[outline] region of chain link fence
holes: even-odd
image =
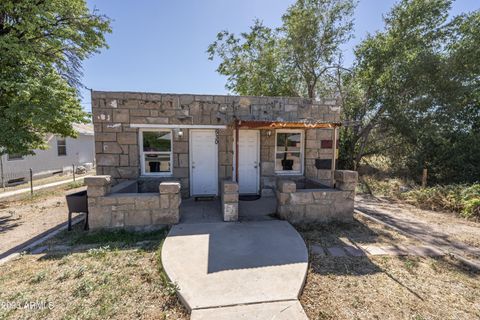
[[[10,191],[29,187],[33,195],[34,186],[46,185],[45,184],[68,180],[75,182],[78,175],[82,175],[92,170],[92,168],[72,164],[72,165],[59,168],[52,168],[48,166],[24,169],[4,170],[4,168],[0,168],[0,191]]]

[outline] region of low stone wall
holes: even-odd
[[[277,199],[277,213],[281,218],[293,223],[300,223],[323,222],[338,221],[347,222],[353,220],[355,189],[358,176],[357,172],[353,171],[336,170],[334,175],[336,182],[336,189],[303,189],[297,190],[297,186],[295,182],[290,180],[282,180],[278,182],[276,191]]]
[[[222,212],[224,221],[238,221],[238,216],[239,210],[238,205],[239,199],[238,184],[235,182],[227,180],[223,180],[221,186],[221,200]]]
[[[87,186],[89,217],[89,223],[90,229],[111,228],[123,228],[139,230],[144,230],[155,229],[166,224],[174,224],[179,222],[180,217],[179,212],[179,208],[181,200],[180,193],[180,184],[177,182],[162,182],[159,186],[159,193],[136,193],[137,185],[135,181],[126,181],[112,188],[110,175],[86,177],[84,182]]]

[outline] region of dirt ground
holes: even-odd
[[[456,261],[446,256],[437,258],[402,256],[380,256],[346,257],[319,256],[311,254],[306,284],[300,301],[310,319],[476,319],[480,318],[480,274],[470,271]],[[326,246],[338,245],[349,239],[358,244],[372,244],[376,245],[391,244],[405,245],[416,243],[400,234],[384,228],[378,224],[356,217],[355,223],[325,226],[306,226],[298,228],[308,245],[316,243]]]
[[[75,238],[69,242],[69,235],[60,236],[60,243],[81,243],[62,251],[52,251],[45,254],[33,255],[27,254],[0,266],[0,319],[188,319],[188,314],[176,297],[174,287],[166,284],[162,277],[159,246],[166,233],[160,236],[154,235],[155,240],[142,241],[133,243],[129,240],[138,240],[139,235],[116,234],[114,238],[123,238],[129,241],[107,242],[113,238],[107,235],[87,235],[88,250],[78,237],[80,231],[71,233]],[[103,243],[90,243],[101,239]]]
[[[32,197],[27,195],[18,200],[12,201],[4,200],[0,202],[0,258],[4,257],[7,253],[11,253],[12,248],[20,249],[27,241],[67,221],[67,209],[65,197],[65,192],[69,187],[65,186],[49,191],[39,191]]]
[[[349,245],[351,241],[356,245],[367,245],[372,244],[380,246],[397,245],[417,245],[420,243],[414,239],[410,238],[386,228],[381,225],[374,223],[360,216],[356,215],[353,223],[310,224],[295,226],[299,231],[308,245],[316,244],[325,247],[342,246]]]
[[[480,223],[461,218],[450,212],[438,212],[420,209],[408,204],[403,203],[384,198],[378,198],[362,195],[356,197],[356,207],[366,213],[417,235],[440,246],[446,247],[450,246],[474,255],[476,251],[480,255]]]

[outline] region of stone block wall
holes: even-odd
[[[239,199],[238,184],[235,182],[227,180],[223,180],[221,186],[221,208],[223,216],[223,221],[238,221],[239,209],[239,203],[238,205]]]
[[[304,175],[292,176],[288,175],[287,179],[294,180],[303,179],[304,176],[328,186],[331,181],[331,170],[323,169],[317,169],[315,166],[315,159],[322,159],[331,160],[333,149],[331,146],[321,148],[321,141],[332,141],[333,133],[333,129],[306,129],[304,133]],[[270,189],[275,190],[278,181],[286,178],[285,175],[279,175],[275,174],[275,135],[273,131],[269,137],[268,130],[260,130],[260,151],[261,173],[261,189]]]
[[[180,218],[179,213],[179,208],[181,200],[180,193],[180,183],[176,182],[161,182],[159,188],[159,192],[155,193],[139,193],[123,192],[121,183],[113,188],[111,187],[112,181],[111,177],[107,175],[84,178],[87,187],[89,218],[89,223],[90,229],[111,228],[123,228],[139,230],[145,230],[154,229],[165,225],[178,223]],[[125,181],[125,187],[131,192],[130,181]]]
[[[145,125],[230,125],[235,120],[270,120],[340,122],[340,111],[339,102],[335,99],[326,99],[319,101],[301,98],[224,96],[122,92],[110,92],[92,91],[92,109],[95,134],[95,144],[97,167],[97,175],[110,175],[114,184],[124,180],[140,178],[139,187],[141,191],[152,191],[160,181],[180,181],[182,197],[189,197],[189,129],[182,129],[184,135],[173,134],[173,174],[168,177],[140,177],[140,161],[138,140],[139,136],[139,128],[133,128],[130,124]],[[314,166],[314,156],[331,158],[332,148],[321,148],[321,139],[331,139],[331,129],[307,129],[305,133],[305,144],[304,171],[309,177],[327,181],[330,174],[329,170],[317,170]],[[268,137],[267,130],[261,130],[261,188],[270,188],[274,191],[277,178],[274,172],[275,133]],[[218,169],[219,185],[222,180],[232,178],[234,152],[233,138],[233,128],[218,129]]]
[[[302,189],[298,190],[295,181],[289,180],[280,180],[277,185],[277,189],[276,193],[277,199],[277,213],[279,217],[293,223],[329,222],[334,221],[338,221],[347,222],[353,220],[355,189],[357,181],[357,172],[336,170],[334,174],[338,180],[336,182],[337,188],[333,189]]]
[[[305,177],[319,182],[325,185],[329,186],[331,182],[331,169],[317,169],[315,166],[316,159],[326,160],[330,160],[330,166],[333,153],[333,129],[306,129],[305,150]],[[323,142],[325,146],[321,146]],[[337,152],[336,159],[338,156]]]

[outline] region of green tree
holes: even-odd
[[[322,80],[333,71],[338,68],[341,53],[340,46],[350,39],[353,25],[352,18],[355,2],[351,0],[297,0],[282,17],[283,25],[275,30],[265,26],[257,19],[248,33],[242,33],[239,37],[227,31],[223,31],[218,34],[216,40],[208,48],[209,59],[220,58],[220,63],[217,71],[227,77],[226,89],[242,95],[297,96],[317,98],[323,85]]]
[[[359,121],[359,126],[345,129],[341,134],[342,166],[356,168],[363,158],[371,154],[382,154],[391,157],[394,166],[407,168],[411,177],[419,177],[422,167],[427,167],[432,174],[433,181],[442,182],[472,181],[480,179],[480,170],[474,159],[480,158],[480,151],[478,130],[479,124],[479,44],[478,39],[479,11],[448,19],[451,0],[402,0],[395,5],[385,20],[385,30],[369,36],[356,49],[356,60],[352,74],[344,75],[344,118]]]
[[[79,93],[81,73],[81,62],[106,45],[104,34],[111,31],[109,18],[88,9],[84,0],[2,0],[0,6],[0,153],[17,153],[26,154],[31,153],[33,149],[45,147],[44,139],[46,134],[50,133],[66,136],[75,136],[76,134],[72,127],[72,122],[88,122],[88,115],[82,110],[79,99]]]

